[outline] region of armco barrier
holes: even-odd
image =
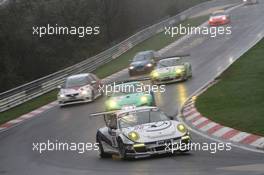
[[[7,91],[0,94],[0,112],[2,112],[21,104],[34,98],[44,94],[53,90],[64,81],[67,76],[83,72],[91,72],[100,66],[111,61],[126,52],[132,48],[136,45],[164,30],[165,26],[171,26],[178,23],[187,18],[198,13],[207,9],[219,6],[241,2],[241,0],[214,0],[212,1],[204,2],[186,10],[177,15],[164,20],[156,24],[146,28],[118,44],[109,49],[72,66],[44,77],[23,85]]]

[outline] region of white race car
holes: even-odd
[[[121,159],[136,158],[147,157],[153,155],[169,153],[172,154],[175,152],[188,152],[190,148],[191,139],[188,131],[186,127],[181,123],[172,119],[166,115],[156,107],[131,107],[133,108],[126,107],[129,109],[126,109],[115,111],[92,114],[92,116],[104,116],[106,126],[101,128],[97,130],[96,138],[99,148],[100,153],[100,157],[106,157],[113,154],[119,154]]]
[[[71,76],[67,78],[63,86],[58,87],[60,90],[57,98],[60,105],[61,106],[63,106],[69,104],[81,103],[86,102],[90,102],[94,100],[98,97],[102,95],[102,94],[99,89],[101,85],[102,86],[100,79],[98,79],[96,75],[90,73],[86,73],[84,74],[80,74]]]

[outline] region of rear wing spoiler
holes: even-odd
[[[118,112],[119,111],[121,110],[116,110],[114,111],[109,111],[94,113],[90,114],[90,117],[98,117],[99,116],[104,117],[106,115],[110,114],[114,114]]]

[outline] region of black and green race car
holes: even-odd
[[[129,82],[116,85],[115,88],[114,93],[113,91],[110,95],[109,94],[105,103],[106,109],[108,111],[119,110],[123,108],[124,107],[132,106],[136,107],[143,106],[155,106],[155,101],[154,94],[153,92],[143,88],[144,84],[138,81],[132,81],[134,82]]]
[[[157,63],[157,67],[151,72],[150,77],[153,84],[161,84],[173,82],[183,81],[188,79],[192,77],[192,68],[190,63],[189,62],[185,62],[181,57],[174,57],[170,58],[166,58],[161,60]]]

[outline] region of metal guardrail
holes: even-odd
[[[66,77],[73,74],[77,74],[83,72],[91,72],[100,66],[111,61],[118,57],[132,48],[136,45],[163,31],[165,27],[172,26],[191,16],[196,14],[207,9],[215,7],[234,3],[241,2],[241,0],[214,0],[199,4],[186,10],[175,16],[171,17],[151,26],[144,29],[132,36],[118,44],[109,49],[72,66],[31,82],[7,91],[0,94],[0,112],[2,112],[19,105],[32,99],[39,96],[51,91],[57,88],[57,86],[62,84]]]

